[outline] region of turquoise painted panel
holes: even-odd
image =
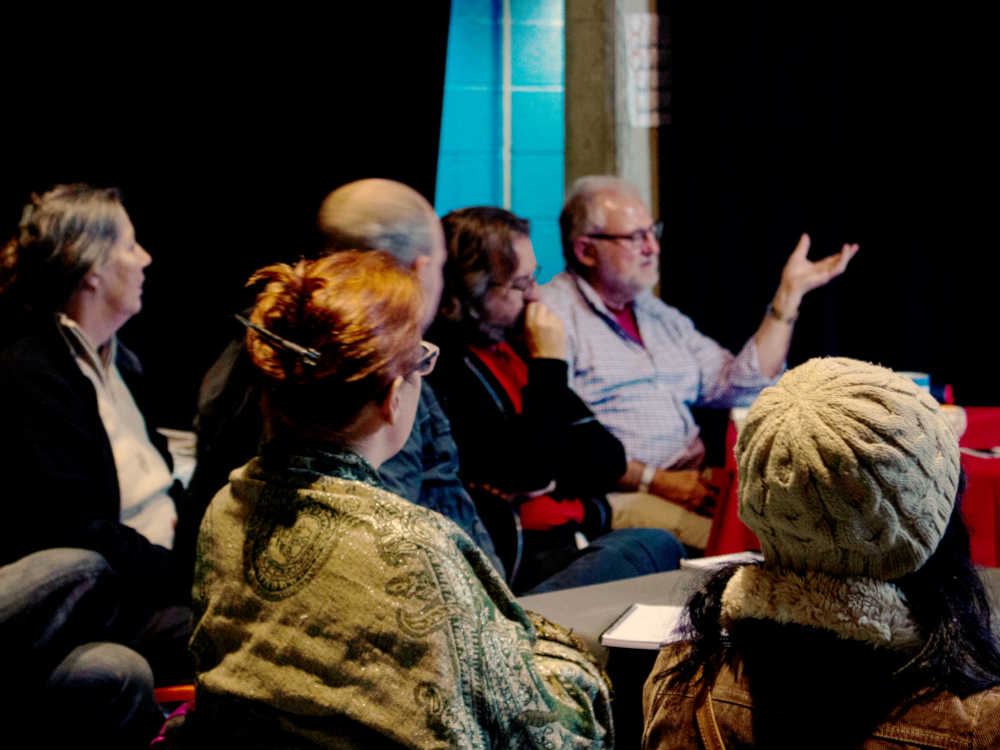
[[[519,215],[557,216],[561,210],[564,182],[564,168],[562,152],[553,154],[522,154],[512,162],[512,210]]]
[[[470,17],[479,18],[494,19],[499,18],[502,8],[502,0],[452,0],[451,5],[451,18],[453,23],[456,18],[465,18]]]
[[[510,0],[511,18],[516,21],[529,20],[549,20],[562,22],[564,15],[564,0]],[[461,5],[461,0],[455,0]],[[453,8],[455,3],[453,0]]]
[[[565,267],[560,241],[557,217],[548,216],[544,217],[529,217],[531,224],[531,235],[537,262],[542,268],[539,278],[540,283],[545,283]]]
[[[441,136],[441,149],[451,151],[486,151],[499,152],[502,142],[501,103],[499,93],[496,89],[477,89],[447,88],[444,97]]]
[[[528,91],[524,92],[516,91],[512,93],[512,153],[517,154],[528,152],[564,152],[564,118],[563,103],[564,97],[562,92]]]
[[[435,209],[440,216],[454,209],[475,205],[501,205],[502,199],[501,165],[499,155],[449,153],[442,152],[439,157],[439,166],[435,200]]]
[[[564,70],[563,0],[511,0],[512,28],[512,93],[511,194],[513,211],[532,220],[536,253],[543,268],[542,279],[547,280],[564,267],[556,218],[561,207],[563,184],[564,119],[562,90]],[[472,205],[502,205],[503,194],[501,150],[502,144],[501,0],[453,0],[446,74],[435,209],[440,213]],[[553,91],[518,91],[522,87],[556,87]]]
[[[465,84],[492,86],[497,87],[501,85],[502,77],[500,69],[502,56],[500,25],[491,18],[453,18],[449,30],[448,53],[446,63],[446,87]]]
[[[513,23],[511,32],[512,50],[512,85],[519,86],[562,85],[564,72],[563,32],[563,24]]]

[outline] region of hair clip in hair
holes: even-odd
[[[19,227],[24,227],[31,223],[36,207],[36,202],[37,198],[33,193],[32,200],[23,206],[21,218],[19,223]]]
[[[300,345],[253,323],[244,316],[238,314],[234,317],[245,326],[258,334],[274,346],[290,351],[300,357],[305,365],[316,366],[321,358],[320,352],[312,348],[307,348]]]

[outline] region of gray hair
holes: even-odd
[[[334,251],[351,249],[366,250],[380,249],[389,252],[404,264],[412,265],[418,256],[430,254],[436,238],[436,218],[430,205],[418,192],[401,183],[383,179],[365,179],[346,184],[329,194],[320,206],[317,222],[327,250]]]
[[[563,252],[567,267],[576,270],[582,270],[573,250],[574,239],[591,231],[604,224],[604,217],[597,200],[604,193],[616,193],[629,195],[641,200],[637,191],[626,181],[618,177],[610,175],[589,175],[577,179],[568,187],[559,219]]]
[[[29,203],[24,207],[17,235],[5,245],[0,256],[0,293],[12,292],[25,308],[40,312],[55,312],[64,306],[88,271],[106,261],[111,249],[119,239],[123,212],[117,190],[95,188],[85,184],[56,185],[40,196],[33,194]]]

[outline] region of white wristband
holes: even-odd
[[[651,464],[645,464],[637,489],[638,492],[643,493],[648,493],[651,484],[655,476],[656,471],[656,467]]]

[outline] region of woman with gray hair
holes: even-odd
[[[963,482],[956,437],[936,402],[909,380],[884,368],[845,358],[814,359],[786,373],[776,386],[764,390],[751,409],[737,444],[740,517],[759,537],[764,557],[762,565],[731,566],[715,574],[688,605],[690,639],[664,648],[645,685],[645,748],[823,747],[987,748],[1000,746],[1000,656],[982,583],[969,558],[969,536],[958,506]]]
[[[116,340],[116,332],[141,309],[144,271],[152,259],[140,244],[116,191],[75,184],[56,186],[26,204],[16,235],[0,250],[0,299],[5,321],[0,366],[0,410],[4,415],[4,428],[0,433],[0,469],[5,481],[5,518],[0,535],[0,563],[11,562],[35,551],[57,547],[74,547],[98,551],[116,573],[122,588],[122,615],[132,633],[148,627],[151,617],[189,596],[179,585],[170,550],[176,517],[171,466],[164,439],[147,423],[141,369],[137,358]],[[182,609],[158,623],[164,654],[151,644],[145,653],[160,674],[184,672],[183,645],[191,616]]]

